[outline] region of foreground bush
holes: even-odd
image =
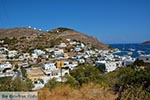
[[[0,91],[28,91],[33,90],[31,89],[35,86],[33,85],[31,80],[27,78],[28,79],[23,80],[19,77],[18,77],[13,80],[12,79],[11,77],[8,77],[4,78],[0,78]]]

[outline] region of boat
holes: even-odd
[[[120,53],[121,51],[117,48],[116,47],[113,51],[113,53]]]
[[[132,55],[134,53],[132,52],[128,52],[128,55]]]
[[[135,49],[131,48],[128,49],[131,51],[135,51]]]
[[[144,53],[144,51],[139,50],[136,52],[140,55]]]

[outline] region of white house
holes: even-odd
[[[15,50],[12,50],[8,51],[8,54],[13,54],[17,55],[18,53],[19,52]]]
[[[8,51],[8,57],[15,57],[18,53],[18,51],[14,50],[10,50],[12,51]]]
[[[64,66],[70,65],[69,64],[69,62],[68,61],[64,61]]]
[[[60,43],[59,47],[61,47],[62,48],[68,46],[64,43]]]
[[[30,64],[21,62],[19,63],[18,64],[19,67],[24,67],[25,68],[30,66],[28,65]]]
[[[63,76],[67,74],[69,74],[69,68],[68,70],[59,68],[56,68],[55,63],[48,63],[50,64],[46,64],[42,67],[42,71],[48,76],[49,76],[50,79],[55,78],[57,78],[57,81],[61,81],[61,76]]]
[[[64,50],[62,49],[57,49],[59,48],[55,49],[54,54],[56,56],[63,55],[64,54]]]
[[[122,65],[125,66],[133,64],[135,62],[132,60],[124,60],[123,62],[122,60]]]
[[[76,41],[72,41],[71,40],[70,45],[76,45],[78,43]]]
[[[70,42],[72,40],[70,39],[65,39]]]
[[[45,65],[42,67],[44,70],[56,70],[56,68],[55,63],[51,63],[47,64],[43,64]]]
[[[78,63],[83,64],[81,63],[85,63],[85,60],[83,59],[77,59]]]
[[[54,48],[46,48],[45,50],[48,52],[53,52],[54,50]]]
[[[1,74],[5,69],[7,73],[7,71],[6,69],[8,69],[8,71],[13,68],[12,64],[9,62],[5,62],[1,64],[0,65],[0,70]]]
[[[87,58],[91,57],[90,56],[86,54],[82,57]]]
[[[38,55],[46,54],[45,53],[45,51],[40,50],[36,49],[33,51],[33,52]]]
[[[123,64],[123,66],[125,66],[133,64],[135,60],[135,58],[133,58],[130,56],[125,56],[121,57]]]
[[[150,55],[141,55],[137,58],[140,60],[142,60],[146,63],[150,63]]]
[[[33,60],[38,58],[38,55],[34,53],[30,54],[33,56],[31,57],[32,59]]]
[[[96,63],[96,67],[97,65],[98,67],[105,66],[108,73],[109,72],[110,72],[114,70],[118,67],[117,64],[117,62],[105,61],[96,61],[95,65]]]
[[[4,40],[0,40],[0,43],[3,44],[4,42]]]
[[[68,66],[70,70],[72,70],[78,66],[78,64],[69,64]]]
[[[85,46],[82,42],[81,44],[81,48],[84,48]]]
[[[73,50],[77,52],[78,52],[82,50],[80,47],[77,47]]]
[[[4,53],[4,52],[8,51],[8,49],[4,47],[0,48],[0,53]]]

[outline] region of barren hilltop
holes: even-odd
[[[4,29],[0,29],[0,39],[7,39],[8,41],[8,38],[12,40],[9,41],[12,43],[6,43],[11,47],[9,48],[24,49],[28,49],[26,48],[32,49],[34,47],[41,47],[43,48],[48,47],[52,45],[52,42],[57,42],[54,44],[57,44],[59,42],[65,42],[66,39],[68,39],[80,41],[84,43],[92,46],[99,49],[108,49],[108,46],[104,44],[97,39],[91,36],[89,36],[85,34],[79,32],[72,29],[60,27],[61,28],[58,28],[51,30],[47,32],[36,30],[35,30],[31,28],[20,28]],[[12,45],[9,45],[10,44]]]

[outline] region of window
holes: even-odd
[[[35,81],[34,80],[34,84],[37,84],[39,82]]]
[[[149,58],[146,58],[146,60],[149,60]]]
[[[65,75],[68,75],[68,73],[65,73]]]

